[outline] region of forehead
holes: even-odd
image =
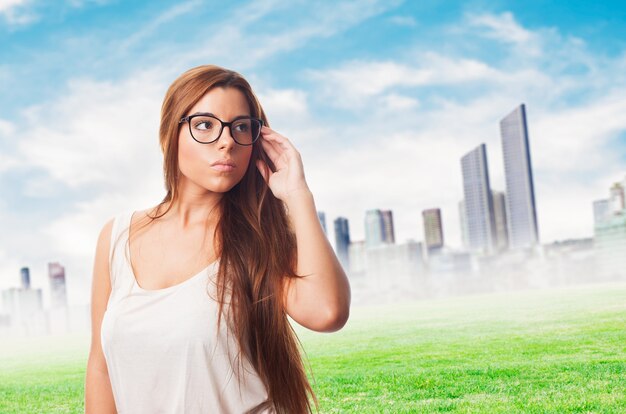
[[[233,87],[217,87],[210,90],[204,95],[199,100],[191,109],[190,114],[201,112],[208,112],[212,113],[221,119],[226,120],[242,115],[250,115],[250,109],[244,93],[238,89]]]

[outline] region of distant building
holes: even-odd
[[[2,291],[2,301],[4,313],[10,314],[13,319],[19,321],[28,318],[32,314],[39,311],[43,311],[42,289],[28,289],[11,287]]]
[[[495,222],[495,244],[496,250],[500,252],[506,250],[508,246],[508,235],[506,211],[505,198],[505,193],[497,191],[492,191],[492,196],[494,208]]]
[[[489,176],[485,143],[482,144],[462,157],[461,163],[463,178],[464,200],[468,234],[468,249],[477,253],[488,254],[493,252],[495,245],[495,218]]]
[[[21,284],[23,289],[30,289],[30,272],[28,267],[24,267],[20,269],[20,276]]]
[[[335,237],[335,241],[337,257],[345,270],[350,268],[349,258],[348,251],[350,243],[350,234],[349,229],[348,222],[347,218],[341,217],[337,217],[334,221]]]
[[[395,243],[395,233],[394,228],[393,215],[391,210],[381,210],[382,222],[383,228],[382,226],[383,234],[383,242],[392,244]]]
[[[598,223],[594,226],[594,248],[596,251],[596,258],[599,272],[601,277],[605,279],[618,279],[626,277],[626,214],[623,212],[614,214],[602,222]]]
[[[11,334],[32,335],[47,334],[47,327],[43,308],[42,289],[32,289],[30,285],[30,273],[27,267],[20,268],[20,281],[23,286],[18,288],[14,287],[2,290],[2,309],[1,314],[4,314],[2,324],[1,330]]]
[[[349,271],[349,277],[355,277],[360,278],[365,276],[367,268],[366,248],[364,240],[360,240],[351,242],[348,249],[349,263],[350,264]]]
[[[430,209],[422,210],[425,242],[427,252],[429,256],[434,253],[440,251],[444,244],[444,239],[442,225],[441,210],[438,208],[434,208]]]
[[[383,217],[382,213],[380,209],[372,209],[366,211],[365,216],[365,239],[367,248],[382,245],[385,241],[385,231],[384,229],[385,225],[383,221]]]
[[[624,204],[624,192],[622,184],[616,182],[610,189],[610,198],[607,200],[599,200],[594,203],[594,249],[596,253],[596,261],[600,278],[605,279],[621,279],[626,277],[626,207]],[[608,201],[608,212],[605,204],[604,201]]]
[[[50,283],[51,303],[51,308],[63,307],[67,307],[67,294],[66,285],[65,268],[57,262],[52,263],[48,263],[48,274]]]
[[[513,249],[532,247],[539,243],[533,176],[530,152],[525,105],[521,104],[509,114],[500,121],[500,128],[503,152],[506,187],[506,212],[508,227],[509,247]]]
[[[444,249],[440,254],[434,256],[430,259],[428,265],[430,274],[466,276],[471,273],[473,267],[471,254],[467,252],[458,252]]]
[[[626,277],[626,206],[624,202],[624,186],[620,183],[614,183],[609,190],[609,198],[604,200],[596,200],[593,204],[594,226],[594,249],[596,253],[596,262],[600,279],[618,279]]]
[[[416,282],[418,276],[424,272],[423,248],[422,243],[411,240],[401,244],[392,244],[384,243],[377,246],[366,248],[367,277],[373,287],[382,289],[389,288],[399,288],[408,286]]]
[[[610,203],[610,199],[600,199],[602,200],[597,200],[593,202],[594,226],[596,226],[609,218],[611,214]]]

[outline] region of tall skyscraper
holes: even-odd
[[[507,249],[508,245],[508,235],[506,211],[505,200],[505,193],[497,191],[492,191],[492,196],[494,208],[495,226],[496,241],[495,246],[497,251],[503,251]]]
[[[509,247],[513,249],[518,248],[531,247],[539,243],[533,177],[529,145],[525,105],[523,103],[500,121],[500,125],[504,162],[506,189],[506,212],[508,224]]]
[[[429,255],[438,251],[440,251],[444,244],[443,230],[442,227],[441,211],[438,207],[431,209],[427,209],[422,211],[424,230],[424,238],[427,251]]]
[[[22,289],[30,289],[30,274],[29,269],[28,267],[24,267],[20,269],[20,273],[21,279]]]
[[[348,222],[347,218],[342,217],[338,217],[334,220],[335,238],[336,252],[339,260],[343,267],[346,272],[349,268],[349,254],[350,236]]]
[[[366,247],[372,247],[380,245],[384,243],[385,239],[383,216],[381,210],[377,209],[366,210],[365,219],[365,235]]]
[[[490,185],[485,143],[483,143],[462,157],[461,162],[463,177],[464,199],[467,223],[469,250],[480,253],[488,254],[493,252],[495,245],[495,221],[493,203]]]
[[[56,262],[52,263],[48,263],[48,269],[51,294],[51,308],[62,307],[67,307],[66,281],[65,276],[65,268]]]
[[[382,219],[383,227],[383,242],[392,244],[395,243],[395,235],[393,219],[392,210],[381,210]]]

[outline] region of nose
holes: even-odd
[[[232,136],[231,131],[231,126],[227,126],[225,125],[219,138],[218,141],[219,146],[224,146],[228,144],[230,146],[236,146],[237,144]],[[226,131],[228,128],[228,134]]]

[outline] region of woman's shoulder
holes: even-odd
[[[147,221],[151,221],[159,215],[163,214],[163,208],[159,209],[159,205],[142,209],[133,210],[128,213],[132,218],[132,223],[133,227],[135,224],[140,225]]]
[[[128,227],[130,225],[135,226],[139,221],[146,217],[147,217],[147,213],[154,209],[149,208],[148,209],[138,210],[133,209],[119,210],[112,215],[107,218],[103,224],[101,231],[107,231],[108,233],[115,232],[116,228],[119,233],[124,227]]]

